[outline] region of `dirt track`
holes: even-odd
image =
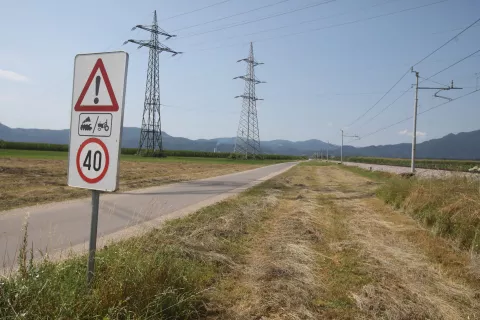
[[[272,188],[270,197],[276,201],[276,205],[258,231],[251,235],[249,253],[231,276],[227,277],[214,295],[216,319],[476,319],[480,316],[480,278],[474,267],[476,261],[469,254],[455,250],[448,242],[434,236],[409,217],[393,210],[374,196],[376,183],[335,166],[298,166],[282,177],[275,179],[276,187]]]

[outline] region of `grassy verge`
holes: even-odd
[[[408,179],[402,178],[397,175],[381,172],[372,172],[354,167],[343,167],[344,169],[382,183],[376,192],[377,196],[385,202],[397,209],[401,209],[427,227],[431,229],[433,233],[451,240],[461,249],[476,252],[480,252],[480,208],[480,180],[461,177],[419,179],[415,178]]]
[[[169,222],[160,230],[154,230],[143,236],[114,244],[97,252],[96,277],[92,289],[89,293],[85,285],[86,265],[86,256],[72,258],[60,263],[44,262],[37,265],[29,265],[24,253],[20,275],[0,281],[0,319],[7,319],[189,319],[202,317],[207,313],[208,291],[213,289],[215,284],[223,274],[231,270],[245,252],[244,242],[249,233],[257,227],[269,210],[276,205],[267,194],[272,182],[268,182],[244,193],[236,199],[229,200],[204,209],[189,217]]]
[[[439,179],[431,178],[427,179],[403,178],[397,175],[378,171],[370,171],[356,167],[342,166],[343,169],[380,183],[380,187],[376,191],[377,196],[386,203],[391,205],[396,209],[401,209],[427,227],[431,229],[433,233],[453,241],[460,249],[480,252],[480,208],[480,180],[461,177],[452,177]]]
[[[436,234],[452,240],[462,249],[467,249],[476,252],[480,252],[480,202],[480,182],[476,179],[453,177],[446,179],[405,179],[395,178],[387,180],[385,184],[378,189],[377,195],[387,203],[392,205],[396,208],[400,208],[431,229]]]

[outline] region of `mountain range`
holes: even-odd
[[[449,134],[441,138],[430,140],[417,144],[417,158],[458,159],[480,159],[480,130],[475,131],[453,134]],[[330,154],[339,156],[339,147],[316,139],[303,141],[275,140],[261,142],[262,152],[272,154],[297,155],[311,155],[322,150],[329,148]],[[24,129],[20,128],[11,128],[0,123],[0,140],[16,142],[31,142],[61,144],[68,144],[69,138],[69,130]],[[195,140],[171,136],[164,132],[162,133],[164,148],[170,150],[212,151],[216,148],[217,152],[232,152],[236,138],[199,139]],[[361,147],[344,146],[343,150],[344,156],[369,156],[376,157],[409,158],[411,154],[411,144],[407,143]],[[140,134],[140,128],[130,127],[123,127],[122,147],[129,148],[137,147]]]

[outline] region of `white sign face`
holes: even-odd
[[[109,52],[94,54],[79,54],[75,58],[70,134],[68,177],[68,186],[104,191],[115,191],[118,187],[118,180],[121,134],[123,126],[123,118],[126,87],[126,80],[128,64],[128,54],[124,52]]]

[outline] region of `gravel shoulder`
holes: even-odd
[[[420,168],[416,168],[416,175],[420,177],[427,178],[436,178],[459,177],[477,177],[478,179],[478,174],[463,172],[457,172],[441,170],[426,169]],[[371,164],[351,162],[343,162],[344,165],[357,167],[368,170],[375,171],[380,171],[393,173],[395,174],[410,173],[410,168],[408,167],[393,166],[385,165]]]

